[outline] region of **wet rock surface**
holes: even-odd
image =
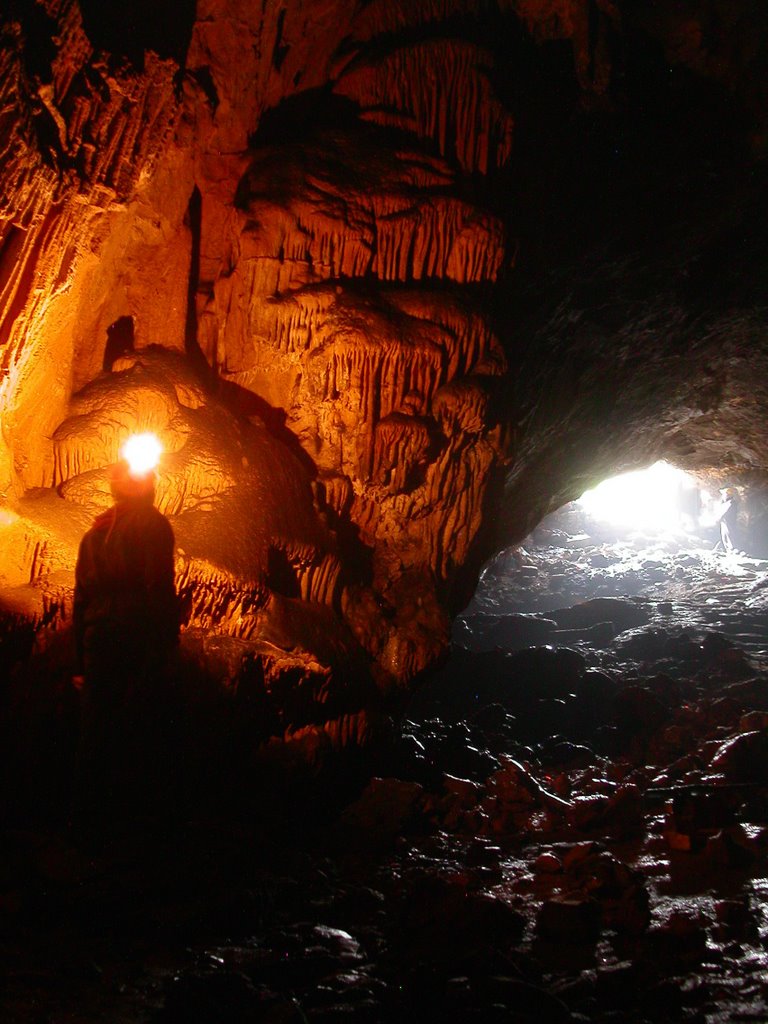
[[[764,599],[767,564],[656,544],[653,558],[637,543],[531,548],[490,565],[477,597],[456,627],[453,658],[417,694],[374,770],[331,806],[310,797],[301,812],[263,804],[237,815],[189,815],[172,829],[125,823],[87,843],[65,828],[13,822],[0,845],[0,1009],[8,1022],[176,1022],[315,1021],[761,1021],[768,1018],[768,916],[768,634]],[[519,643],[503,648],[498,627],[509,616]],[[515,632],[529,622],[541,633]]]

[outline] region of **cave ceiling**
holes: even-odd
[[[252,646],[276,673],[288,666],[314,680],[302,728],[354,717],[368,699],[347,681],[368,673],[380,690],[406,685],[442,655],[452,613],[467,599],[481,560],[600,477],[663,457],[699,473],[762,485],[768,463],[765,202],[767,11],[763,3],[696,0],[670,5],[614,0],[471,0],[208,0],[120,5],[71,0],[13,0],[0,17],[0,483],[4,601],[66,609],[77,542],[94,512],[108,502],[107,472],[128,432],[154,428],[167,448],[158,500],[175,527],[190,632]]]

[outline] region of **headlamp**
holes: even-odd
[[[133,435],[128,438],[120,449],[120,456],[128,464],[131,475],[137,477],[143,476],[156,468],[163,450],[163,446],[155,434],[147,432]]]

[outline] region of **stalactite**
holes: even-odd
[[[430,535],[428,543],[433,570],[442,578],[449,579],[455,567],[463,563],[481,523],[483,498],[495,460],[496,454],[491,445],[485,444],[466,445],[461,459],[456,458],[456,446],[449,445],[438,460],[429,468],[425,484],[426,493],[430,495],[430,504],[439,510],[430,519],[428,530]]]
[[[352,484],[349,478],[340,474],[326,472],[321,474],[321,480],[325,495],[326,505],[333,510],[338,517],[343,517],[347,515],[353,498],[353,491]]]
[[[490,10],[514,8],[521,0],[420,0],[419,4],[411,0],[374,0],[365,4],[353,23],[351,35],[356,41],[366,42],[378,36],[401,32],[405,29],[432,24],[439,26],[447,20],[459,16],[478,16]]]
[[[418,487],[388,495],[383,493],[359,495],[354,516],[368,544],[389,546],[401,559],[407,551],[407,565],[415,567],[427,563],[438,579],[449,579],[456,566],[464,561],[481,523],[483,498],[497,459],[497,453],[493,444],[481,438],[474,440],[459,433],[440,451],[434,460],[426,465],[423,480]]]
[[[250,324],[257,337],[262,337],[279,352],[291,355],[300,354],[312,348],[328,313],[336,301],[335,291],[320,291],[316,289],[305,289],[298,292],[253,303],[250,308]]]
[[[333,605],[338,597],[338,587],[342,566],[336,555],[328,554],[318,562],[313,562],[302,569],[299,574],[301,600],[328,605]]]
[[[372,477],[374,483],[393,493],[404,490],[408,487],[415,468],[425,462],[430,445],[429,432],[424,421],[392,412],[376,424],[374,435],[374,449]]]
[[[488,321],[479,312],[463,306],[456,300],[442,292],[433,293],[423,289],[417,292],[399,292],[393,297],[399,309],[424,325],[433,335],[436,343],[444,349],[447,357],[446,380],[450,381],[457,377],[472,374],[502,375],[507,370],[507,362],[503,350]]]
[[[436,394],[433,404],[433,414],[440,424],[444,433],[448,435],[460,432],[467,434],[479,434],[486,428],[488,415],[489,396],[487,391],[481,386],[479,381],[465,379],[448,384]]]
[[[269,592],[264,582],[236,577],[200,559],[189,559],[177,568],[176,585],[182,606],[186,608],[186,628],[195,628],[247,640],[258,628],[257,613],[264,608],[269,597]]]
[[[410,281],[447,278],[463,284],[496,279],[504,254],[504,236],[499,220],[456,198],[435,191],[444,187],[445,180],[431,181],[418,188],[404,188],[403,176],[410,165],[406,162],[390,169],[390,180],[382,180],[374,190],[356,187],[341,194],[327,186],[322,190],[312,190],[304,178],[293,176],[280,204],[261,197],[262,177],[272,165],[271,152],[255,160],[248,182],[251,189],[242,253],[245,277],[240,294],[265,298],[316,281],[362,277],[371,272],[384,281]]]
[[[366,118],[378,123],[403,127],[403,114],[411,117],[418,136],[434,141],[441,155],[455,158],[465,171],[485,173],[493,166],[501,166],[508,160],[511,150],[513,123],[511,117],[496,97],[482,69],[490,63],[490,56],[477,46],[459,39],[433,39],[420,44],[386,53],[380,59],[360,58],[344,70],[335,86],[337,92],[358,102]]]
[[[503,231],[500,222],[492,216],[480,213],[476,208],[451,197],[434,197],[415,206],[410,199],[375,196],[372,201],[377,227],[376,258],[372,269],[382,280],[405,282],[447,278],[463,284],[495,279],[502,263],[504,251]]]
[[[487,322],[480,316],[450,302],[443,292],[438,294],[392,291],[387,299],[393,305],[376,310],[367,304],[356,306],[351,295],[341,300],[332,289],[311,288],[264,302],[252,300],[249,310],[254,359],[285,359],[285,367],[307,367],[305,353],[322,367],[309,375],[320,381],[319,392],[321,401],[330,401],[351,384],[347,357],[342,355],[356,349],[367,349],[370,358],[381,359],[381,416],[399,410],[404,400],[417,400],[419,413],[427,412],[436,390],[452,379],[472,373],[497,375],[505,371],[504,355]],[[360,329],[351,334],[349,324],[360,321]],[[285,396],[280,404],[290,404],[291,396]],[[238,367],[233,359],[229,371]],[[260,355],[263,346],[271,350]],[[298,395],[293,399],[305,404]],[[308,380],[299,387],[310,386]]]
[[[369,741],[372,729],[371,716],[369,712],[360,711],[355,713],[347,714],[323,723],[322,730],[330,740],[334,750],[346,750],[352,747],[365,747]],[[295,732],[293,737],[298,737]]]

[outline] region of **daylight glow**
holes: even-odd
[[[151,433],[142,433],[130,436],[120,450],[120,455],[128,464],[132,475],[141,476],[157,467],[163,448],[157,436]]]
[[[686,499],[696,486],[692,478],[683,471],[663,462],[658,462],[648,469],[624,474],[604,481],[595,488],[584,493],[579,501],[587,513],[596,519],[631,528],[672,531],[684,527],[684,513],[689,505]]]

